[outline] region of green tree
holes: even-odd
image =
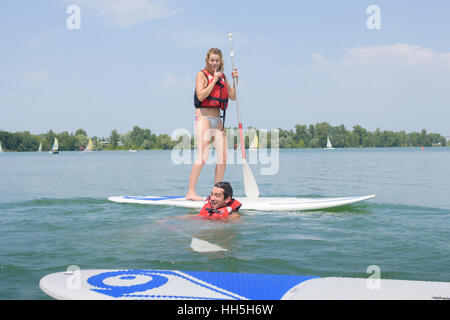
[[[366,138],[368,134],[366,129],[363,128],[359,125],[355,125],[353,128],[353,132],[357,137],[357,145],[359,146],[363,146],[363,142],[365,138]]]
[[[84,149],[87,145],[89,141],[89,138],[86,136],[82,134],[76,134],[75,137],[75,142],[74,147],[76,150],[80,150],[82,148]],[[78,133],[78,130],[77,131]]]
[[[295,125],[295,130],[285,130],[280,128],[276,129],[279,139],[276,146],[272,146],[272,131],[267,131],[267,139],[265,133],[251,126],[247,130],[255,130],[262,144],[267,143],[267,148],[275,147],[284,148],[323,148],[326,144],[326,139],[329,135],[334,147],[392,147],[415,146],[445,146],[450,144],[444,137],[436,133],[428,133],[424,128],[420,133],[416,132],[406,133],[405,131],[395,132],[388,130],[381,131],[378,127],[375,132],[370,132],[359,125],[353,126],[353,131],[348,131],[343,124],[339,126],[331,126],[327,121],[308,126],[299,124]],[[41,141],[43,145],[42,150],[49,150],[56,136],[58,138],[61,151],[77,150],[87,145],[89,139],[84,129],[78,129],[74,134],[67,131],[56,133],[50,130],[46,133],[38,135],[32,134],[28,131],[12,133],[0,130],[0,141],[4,149],[8,151],[36,151]],[[133,130],[121,135],[114,128],[109,138],[111,145],[105,149],[117,149],[120,140],[124,143],[125,148],[142,149],[172,149],[180,141],[174,141],[166,134],[154,135],[149,128],[144,130],[134,125]],[[105,138],[92,137],[94,145],[97,150],[105,148],[101,143],[109,140]],[[228,141],[230,149],[234,147],[234,143],[239,143],[237,135],[231,135]],[[191,146],[194,141],[194,136],[191,136]],[[250,138],[246,137],[246,148]],[[232,128],[227,128],[232,131]]]
[[[294,140],[296,144],[299,148],[303,148],[308,145],[311,139],[311,137],[307,129],[307,126],[305,125],[301,125],[297,124],[296,126],[295,124],[295,131]]]
[[[308,129],[308,133],[311,139],[315,138],[315,129],[314,125],[310,124]]]
[[[409,136],[410,140],[410,145],[413,146],[421,146],[422,144],[422,138],[420,134],[416,132],[411,132]]]
[[[159,149],[160,148],[165,150],[172,149],[174,145],[174,144],[169,135],[165,134],[160,134],[162,135],[157,136],[157,140],[156,143]]]
[[[116,149],[120,140],[120,135],[115,128],[111,133],[110,138],[110,142],[114,150]]]
[[[144,130],[137,126],[134,126],[132,131],[131,132],[130,137],[131,141],[131,145],[133,149],[140,149],[145,139],[144,134]]]
[[[82,129],[78,129],[75,133],[76,137],[77,135],[81,135],[87,137],[87,135],[86,131]]]

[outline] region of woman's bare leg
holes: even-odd
[[[226,167],[227,157],[227,139],[225,129],[223,131],[221,130],[222,126],[222,121],[219,121],[217,128],[220,129],[215,130],[214,141],[216,152],[217,161],[215,171],[215,183],[223,181],[224,176]]]
[[[197,146],[198,154],[197,158],[192,167],[190,176],[189,181],[188,191],[186,197],[187,200],[201,201],[205,199],[198,195],[195,190],[196,188],[196,184],[200,175],[202,169],[208,158],[209,154],[210,136],[209,131],[209,122],[207,119],[199,117],[196,122],[195,131],[195,138]]]

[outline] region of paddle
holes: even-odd
[[[236,106],[238,118],[241,147],[243,163],[243,167],[244,187],[246,196],[250,198],[259,198],[259,189],[256,182],[252,172],[246,160],[245,146],[244,139],[242,121],[241,123],[240,115],[238,99],[238,79],[233,77],[236,82]],[[233,71],[235,70],[234,53],[232,45],[232,39],[233,33],[230,33],[227,35],[230,43],[230,53],[232,64]]]
[[[216,252],[221,251],[228,251],[228,250],[209,242],[205,240],[203,240],[193,237],[192,236],[190,247],[191,247],[193,251],[200,253]],[[189,237],[191,237],[189,235],[175,227],[168,224],[166,223],[171,219],[168,219],[160,221],[157,222],[164,223],[164,226],[162,223],[161,226],[162,226],[184,236]]]
[[[205,240],[203,240],[193,237],[191,241],[191,248],[195,251],[200,253],[213,252],[223,251],[227,251],[227,249],[225,249],[219,246],[209,242]]]

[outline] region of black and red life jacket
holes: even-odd
[[[202,217],[205,217],[215,219],[225,219],[229,217],[229,215],[233,213],[238,211],[242,205],[239,201],[233,199],[229,202],[228,202],[226,206],[217,209],[213,209],[210,202],[210,198],[208,197],[203,207],[199,213],[198,215]]]
[[[214,107],[220,108],[225,111],[228,106],[228,101],[229,95],[227,86],[224,74],[222,74],[221,79],[217,81],[212,90],[209,96],[202,101],[199,100],[197,96],[196,91],[194,91],[194,104],[195,108]],[[210,73],[206,68],[200,71],[203,72],[206,77],[208,81],[209,86],[213,80],[214,82],[214,75]]]

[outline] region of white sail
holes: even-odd
[[[55,136],[54,142],[52,147],[52,151],[58,151],[59,146],[57,138]]]
[[[39,146],[38,152],[42,152],[42,141]]]
[[[259,140],[257,135],[256,134],[255,132],[254,138],[249,148],[250,149],[258,149],[259,145]]]
[[[1,141],[0,144],[0,152],[4,152],[2,148]]]
[[[58,150],[59,146],[57,138],[55,137],[51,150],[48,152],[55,154],[59,153]]]
[[[89,139],[89,141],[86,147],[83,151],[84,152],[92,152],[93,150],[93,144],[92,139]]]
[[[328,136],[327,137],[327,145],[325,149],[330,150],[330,149],[334,149],[332,146],[331,142]]]

